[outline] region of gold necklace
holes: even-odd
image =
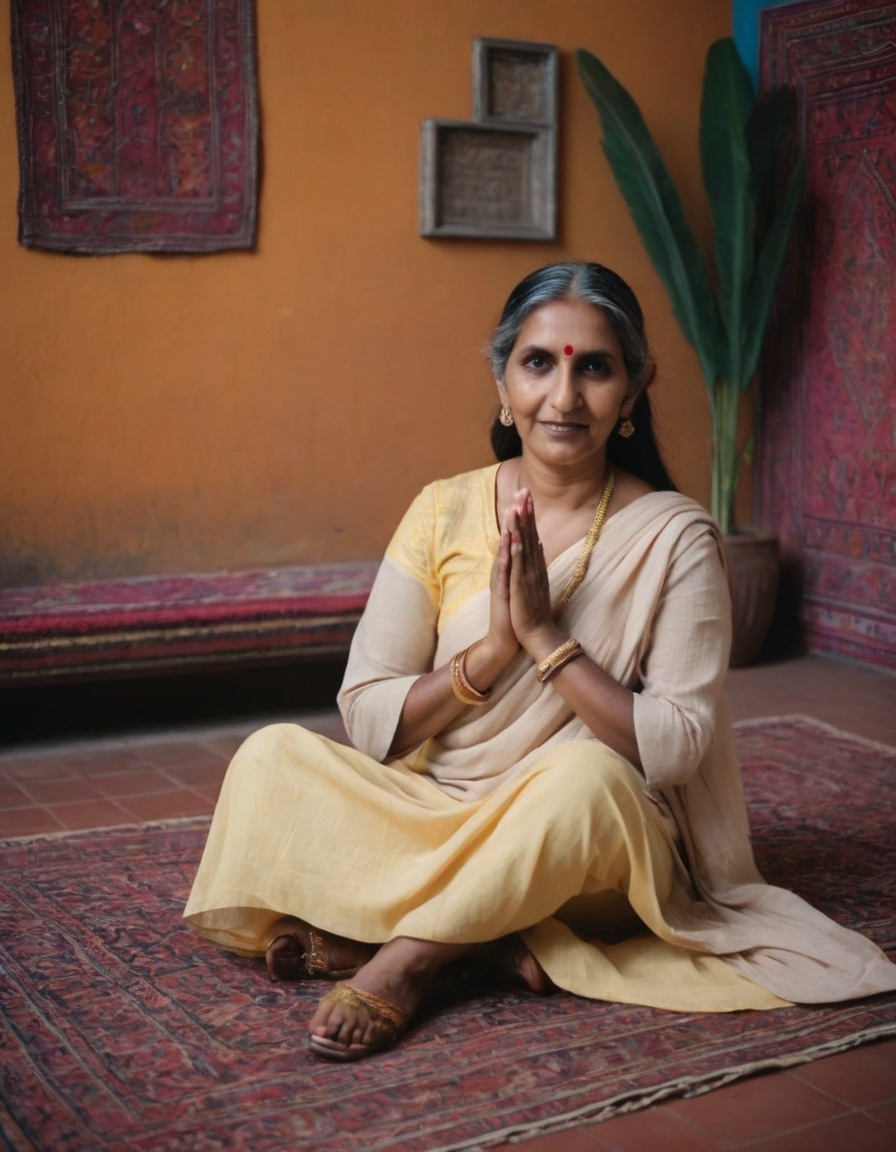
[[[584,578],[588,567],[593,550],[600,536],[615,483],[615,469],[611,467],[607,481],[592,524],[586,537],[584,546],[570,581],[553,607],[555,613],[559,612],[568,602]]]

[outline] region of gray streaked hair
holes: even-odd
[[[519,283],[508,299],[488,347],[487,354],[493,373],[498,380],[503,381],[508,361],[521,329],[529,315],[540,306],[560,300],[583,299],[605,312],[620,342],[627,371],[632,382],[639,386],[650,383],[655,370],[644,328],[643,313],[633,291],[619,275],[600,264],[582,261],[568,261],[545,266],[532,272]]]

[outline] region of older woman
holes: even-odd
[[[353,644],[339,701],[352,748],[290,725],[275,725],[250,736],[230,765],[186,914],[202,935],[243,954],[264,955],[273,978],[335,977],[309,1024],[309,1048],[321,1057],[352,1061],[392,1044],[418,1009],[438,968],[464,955],[497,966],[536,993],[559,987],[583,996],[688,1011],[722,1011],[844,999],[896,988],[896,969],[871,942],[836,925],[792,894],[764,884],[753,863],[745,807],[723,694],[729,647],[730,610],[717,530],[703,508],[674,491],[653,438],[647,390],[654,373],[637,299],[618,275],[597,264],[564,263],[537,270],[516,286],[489,349],[501,407],[491,437],[500,463],[425,487],[403,519],[387,551]]]

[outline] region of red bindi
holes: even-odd
[[[573,355],[574,349],[572,345],[566,345],[564,348],[565,355],[569,356]]]

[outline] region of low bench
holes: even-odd
[[[180,574],[0,589],[0,687],[235,667],[344,656],[366,603],[377,568],[377,563],[344,563],[235,572]]]

